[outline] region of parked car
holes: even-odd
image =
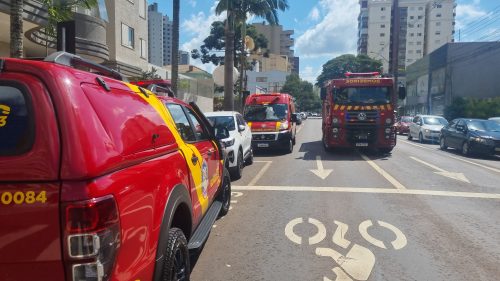
[[[398,117],[397,121],[394,126],[395,126],[396,133],[401,135],[402,134],[408,134],[409,130],[409,126],[411,123],[413,119],[413,117],[409,116],[401,116],[399,117]]]
[[[427,141],[438,142],[440,134],[443,127],[448,124],[448,121],[444,118],[440,116],[430,115],[418,115],[413,118],[412,122],[409,127],[408,140],[412,140],[414,138],[418,139],[421,144]]]
[[[491,120],[473,119],[469,119],[459,118],[452,121],[441,130],[440,145],[441,150],[445,150],[449,147],[461,150],[462,154],[467,155],[474,153],[489,155],[500,154],[500,123]]]
[[[172,97],[157,97],[153,92],[125,82],[120,73],[74,55],[61,52],[53,54],[42,61],[5,58],[0,60],[0,235],[0,280],[38,280],[42,281],[81,280],[189,280],[190,266],[190,253],[201,250],[217,217],[226,214],[229,210],[231,187],[229,174],[223,165],[222,150],[208,121],[194,104],[187,104]],[[95,73],[79,70],[90,67]]]
[[[489,120],[496,121],[494,122],[500,123],[500,117],[492,117],[487,120]]]
[[[232,179],[238,179],[242,176],[243,168],[245,164],[249,165],[253,163],[253,152],[251,143],[252,141],[252,132],[240,113],[229,111],[221,111],[217,112],[206,112],[205,115],[212,123],[214,127],[224,127],[228,129],[230,137],[221,140],[223,144],[228,150],[228,166]]]

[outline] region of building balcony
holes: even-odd
[[[25,57],[45,57],[46,55],[55,51],[56,39],[46,34],[44,28],[47,24],[48,17],[46,8],[39,1],[33,0],[24,0],[23,26],[24,40],[23,44]],[[104,62],[109,59],[109,50],[106,43],[106,22],[98,17],[75,12],[74,16],[75,24],[76,54],[90,59],[98,63]],[[0,0],[0,30],[10,30],[10,0]],[[0,36],[0,56],[9,56],[10,52],[10,32],[3,32]]]

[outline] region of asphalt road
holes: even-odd
[[[245,168],[241,179],[233,183],[232,209],[227,216],[217,221],[203,250],[195,262],[191,280],[397,280],[500,280],[500,160],[496,158],[466,158],[453,151],[440,151],[437,144],[420,144],[400,136],[396,147],[390,155],[380,155],[368,152],[350,151],[326,153],[321,146],[321,119],[307,119],[300,129],[293,154],[261,153],[256,156],[254,164]]]

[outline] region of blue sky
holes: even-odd
[[[359,13],[359,7],[358,0],[288,0],[290,9],[280,15],[280,23],[286,30],[294,30],[295,47],[295,55],[300,57],[300,75],[302,79],[314,82],[321,71],[323,64],[336,56],[347,53],[356,54],[357,30],[357,17]],[[458,29],[461,29],[462,41],[472,41],[478,38],[493,38],[500,41],[500,0],[456,0],[457,6],[456,28],[457,42],[458,40]],[[225,15],[215,16],[214,7],[218,1],[212,0],[181,0],[180,33],[180,49],[187,51],[199,47],[208,34],[211,23],[216,20],[223,20]],[[172,17],[172,0],[167,0],[157,1],[161,12]],[[200,61],[191,60],[191,63],[211,72],[215,66],[209,64],[202,65]],[[476,31],[471,24],[483,19],[482,29]],[[249,22],[261,22],[261,18],[252,18]],[[492,16],[491,14],[498,7],[499,12]],[[487,20],[489,15],[492,20]],[[151,3],[155,1],[147,0]]]

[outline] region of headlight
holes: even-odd
[[[492,139],[483,138],[479,137],[471,137],[470,140],[475,142],[487,145],[494,145],[494,140]]]
[[[224,146],[226,147],[230,147],[230,146],[234,145],[235,141],[234,137],[233,139],[228,140],[226,141],[222,141]]]
[[[429,133],[432,132],[428,129],[425,129],[424,131],[425,133]]]
[[[392,121],[392,119],[390,118],[388,118],[385,120],[386,124],[390,124]]]
[[[280,128],[278,129],[283,130],[287,130],[289,126],[289,124],[286,120],[286,122],[282,122],[280,125]]]
[[[391,129],[390,128],[386,128],[385,131],[385,133],[389,134],[391,131]]]
[[[332,119],[332,123],[335,124],[339,123],[339,119],[337,117],[333,117]]]
[[[337,128],[333,128],[332,131],[332,133],[338,133],[339,129]]]

